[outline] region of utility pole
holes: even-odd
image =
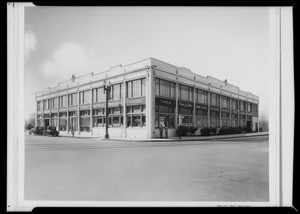
[[[106,121],[105,128],[105,139],[109,139],[108,128],[109,123],[108,122],[108,102],[111,89],[111,85],[110,81],[107,85],[105,81],[104,80],[103,89],[104,89],[103,92],[106,93],[105,111],[105,123]]]

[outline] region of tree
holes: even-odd
[[[29,130],[35,127],[35,119],[34,114],[31,114],[27,120],[25,122],[25,130]]]

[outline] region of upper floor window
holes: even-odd
[[[43,105],[42,101],[37,101],[37,111],[38,111],[42,110],[42,103]]]
[[[189,101],[191,101],[192,103],[193,99],[193,88],[188,86],[183,85],[179,85],[179,99]]]
[[[158,77],[155,81],[155,95],[165,97],[171,98],[175,98],[175,83],[166,80],[158,79]]]
[[[240,111],[245,111],[245,101],[240,100]]]
[[[110,95],[110,99],[115,100],[122,99],[123,97],[124,88],[123,83],[118,84],[112,85]]]
[[[77,93],[72,93],[74,94],[69,94],[69,106],[76,105],[78,104],[77,99]]]
[[[232,103],[231,106],[232,104],[231,108],[234,110],[238,110],[238,101],[236,99],[232,99]]]
[[[198,103],[202,103],[206,104],[207,102],[207,91],[202,91],[204,90],[197,89],[196,92],[196,99]]]
[[[90,103],[90,91],[88,90],[84,91],[79,92],[79,96],[80,104],[85,104]]]
[[[57,97],[53,97],[55,98],[51,98],[47,101],[49,102],[49,107],[50,109],[57,108]]]
[[[219,94],[211,93],[211,105],[216,106],[220,106],[220,95]]]
[[[127,97],[129,98],[134,97],[145,96],[145,78],[143,79],[141,79],[130,81],[126,83],[127,91]]]
[[[97,88],[93,89],[92,94],[93,92],[93,102],[101,102],[105,101],[105,94],[102,86],[101,88]]]
[[[225,96],[222,96],[222,107],[225,108],[230,108],[230,98]]]
[[[248,101],[247,106],[247,110],[248,112],[252,112],[252,103],[249,103]]]
[[[252,104],[253,109],[253,113],[256,114],[258,113],[258,105],[256,104]]]
[[[49,105],[48,98],[47,100],[43,100],[43,109],[45,110],[49,109]]]
[[[67,105],[67,97],[65,94],[64,96],[60,96],[59,99],[59,107],[66,107]]]

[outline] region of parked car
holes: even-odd
[[[52,126],[48,127],[47,128],[44,132],[44,136],[58,136],[59,134],[59,133],[56,129],[56,127],[50,127]]]
[[[32,128],[29,132],[30,136],[31,134],[36,135],[43,135],[44,130],[43,127],[34,127],[36,128]]]

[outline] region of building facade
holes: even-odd
[[[194,73],[183,67],[178,67],[154,58],[151,58],[124,66],[120,65],[113,67],[107,71],[99,73],[91,73],[77,77],[73,76],[70,80],[58,83],[55,87],[49,87],[36,93],[36,125],[41,127],[54,126],[62,133],[70,133],[73,129],[76,134],[83,135],[105,136],[105,123],[109,122],[109,136],[144,138],[152,139],[159,136],[159,125],[168,126],[169,136],[175,136],[178,125],[199,127],[196,134],[200,133],[201,128],[212,126],[218,128],[224,126],[247,126],[254,131],[258,131],[258,112],[259,98],[251,93],[243,91],[226,81],[222,81],[210,76],[205,77]],[[111,83],[111,89],[108,104],[108,122],[105,116],[105,94],[103,87],[105,83]]]

